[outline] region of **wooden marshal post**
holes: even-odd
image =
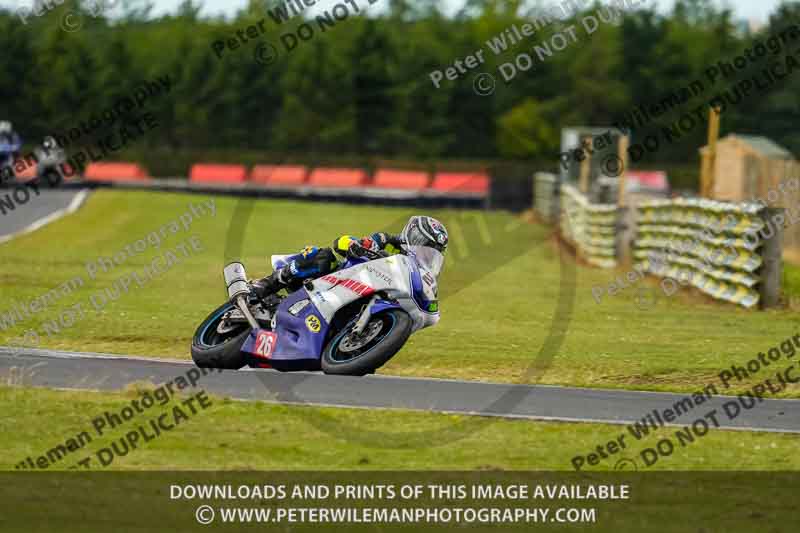
[[[579,183],[579,191],[583,194],[588,197],[589,193],[590,185],[591,163],[591,153],[585,153],[585,156],[581,162],[580,166]]]
[[[721,110],[716,107],[709,110],[708,145],[708,149],[707,153],[703,155],[701,163],[701,171],[700,196],[709,199],[713,197],[714,191],[714,182],[716,163],[716,152],[720,129],[720,120]]]
[[[634,235],[636,224],[634,208],[629,208],[627,204],[627,176],[629,160],[628,153],[630,142],[629,136],[625,135],[620,137],[618,145],[618,162],[620,165],[620,171],[618,179],[616,247],[618,265],[626,267],[632,263],[631,250],[631,245]]]
[[[618,186],[618,195],[617,202],[619,207],[624,207],[626,204],[626,188],[627,184],[628,158],[628,153],[630,142],[629,136],[624,135],[620,137],[618,147],[618,154],[619,164],[621,165]]]

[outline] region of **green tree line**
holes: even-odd
[[[29,16],[24,24],[16,12],[0,11],[0,118],[10,118],[28,142],[37,142],[48,133],[67,129],[110,107],[139,83],[168,74],[173,82],[169,96],[147,104],[160,125],[137,142],[129,154],[157,153],[180,161],[180,153],[221,158],[224,152],[301,161],[338,157],[376,157],[425,161],[441,159],[537,161],[556,167],[561,128],[578,125],[610,127],[637,106],[656,103],[674,91],[708,75],[706,70],[720,61],[731,61],[751,46],[800,22],[800,2],[784,2],[759,31],[751,31],[729,11],[707,0],[679,0],[668,14],[644,8],[626,10],[616,24],[602,24],[592,35],[580,34],[581,39],[505,83],[497,68],[545,41],[599,9],[601,4],[589,5],[569,20],[555,21],[496,56],[486,42],[508,30],[540,19],[544,11],[518,0],[467,0],[458,13],[446,15],[435,0],[318,1],[314,10],[279,24],[270,15],[277,3],[252,0],[246,9],[229,18],[200,16],[199,5],[188,0],[173,14],[155,17],[147,0],[123,0],[111,17],[95,16],[77,1],[70,0],[41,16]],[[723,131],[766,135],[800,154],[800,70],[761,93],[755,92],[723,114]],[[703,125],[638,163],[645,166],[693,163],[707,133]],[[657,133],[713,96],[711,92],[675,107],[655,121],[632,131],[634,142]],[[482,49],[485,63],[454,81],[444,80],[437,89],[429,76]],[[485,71],[497,80],[493,94],[482,96],[474,91],[474,76]],[[752,64],[718,87],[757,75],[765,64]],[[256,60],[256,47],[272,45],[278,56],[274,62]],[[63,19],[68,10],[80,15],[80,30],[66,32]],[[214,42],[236,39],[239,47],[215,53]],[[347,17],[331,17],[336,4],[349,5]],[[248,38],[247,27],[263,20],[258,38]],[[296,38],[304,22],[315,31],[309,39]],[[327,14],[333,24],[321,25],[314,18]],[[297,45],[287,52],[285,42],[291,33]],[[800,49],[798,40],[784,54]]]

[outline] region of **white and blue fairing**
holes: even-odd
[[[437,324],[439,319],[437,278],[444,264],[444,256],[433,248],[418,246],[406,246],[407,255],[397,255],[375,260],[349,259],[342,268],[331,274],[313,280],[314,289],[308,292],[308,296],[324,320],[329,324],[338,310],[348,304],[365,296],[366,292],[359,289],[368,287],[370,293],[380,292],[397,301],[402,309],[409,313],[412,319],[414,331]],[[283,268],[292,254],[285,255],[272,255],[271,260],[273,269]],[[358,282],[359,292],[349,289],[343,281],[351,280]],[[339,284],[331,280],[340,280]]]

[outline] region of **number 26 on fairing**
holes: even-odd
[[[270,358],[274,350],[276,337],[275,333],[269,332],[261,332],[256,341],[256,354],[265,358]]]

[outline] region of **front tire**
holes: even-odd
[[[352,330],[356,323],[352,322],[334,336],[323,352],[321,360],[322,370],[327,374],[332,374],[362,376],[374,372],[386,363],[402,348],[412,331],[412,320],[406,312],[395,308],[372,316],[361,336],[354,336]]]
[[[44,175],[44,180],[50,188],[56,188],[60,186],[63,180],[61,174],[56,170],[49,169],[51,170],[46,171]]]
[[[218,308],[209,315],[198,328],[193,338],[191,349],[192,359],[199,368],[210,368],[238,370],[246,365],[246,357],[242,354],[241,348],[252,330],[245,325],[241,331],[238,329],[222,336],[217,332],[217,328],[223,315],[234,306],[230,303],[226,303]]]

